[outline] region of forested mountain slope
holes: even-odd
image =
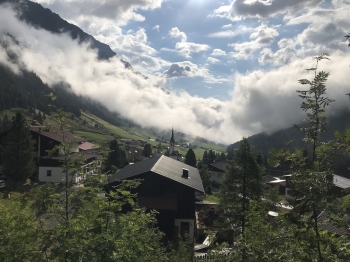
[[[36,27],[42,28],[53,33],[61,34],[62,33],[67,33],[74,39],[79,39],[80,43],[85,42],[90,42],[91,48],[98,50],[98,54],[100,59],[108,59],[117,55],[109,46],[96,40],[94,37],[88,34],[78,27],[72,24],[61,18],[58,14],[54,13],[49,9],[45,8],[39,4],[31,1],[25,0],[0,0],[0,4],[7,3],[12,5],[14,9],[18,11],[20,19]],[[131,67],[130,63],[121,60],[127,68]]]
[[[273,148],[277,149],[288,148],[292,150],[296,148],[304,149],[305,144],[302,139],[305,133],[297,130],[294,126],[289,128],[285,129],[269,134],[263,132],[249,137],[248,140],[258,152],[259,150],[264,157],[265,155],[265,160],[269,155],[269,150]],[[327,131],[321,137],[322,141],[326,142],[334,138],[334,133],[337,131],[342,133],[348,128],[350,128],[350,109],[344,109],[336,115],[330,116],[328,120]],[[350,177],[350,173],[348,169],[350,163],[344,162],[342,158],[339,158],[335,166],[334,170]],[[227,151],[232,151],[232,149],[239,149],[240,141],[235,143],[228,146]],[[291,141],[286,147],[285,143]]]

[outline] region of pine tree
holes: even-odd
[[[27,125],[26,120],[23,115],[19,112],[17,112],[15,117],[13,117],[11,122],[11,126],[5,139],[4,145],[1,147],[2,167],[2,173],[6,175],[13,183],[13,187],[15,188],[18,182],[22,182],[29,178],[29,176],[33,174],[35,167],[33,160],[33,146],[31,140],[31,135]]]
[[[210,162],[209,163],[208,153],[209,152],[205,151],[204,152],[202,160],[202,163],[205,165],[209,164]]]
[[[207,166],[205,164],[199,171],[201,179],[202,179],[203,186],[206,194],[211,194],[211,179],[209,171]]]
[[[109,150],[110,149],[106,163],[106,171],[110,170],[111,169],[115,172],[117,168],[121,168],[127,165],[128,163],[126,157],[125,150],[121,149],[119,146],[118,142],[115,138],[110,144]]]
[[[248,204],[249,200],[261,201],[263,190],[262,178],[263,170],[256,160],[256,153],[251,146],[249,142],[246,138],[243,138],[239,148],[236,152],[234,161],[230,163],[229,169],[225,176],[220,192],[220,219],[225,228],[234,228],[239,231],[235,232],[244,235],[245,224],[245,212],[249,209]]]
[[[150,144],[148,143],[146,144],[145,145],[143,151],[143,155],[146,157],[150,157],[152,154],[152,148]]]
[[[196,167],[197,162],[195,154],[193,150],[191,149],[190,148],[186,154],[185,159],[185,164],[187,164],[193,167]]]

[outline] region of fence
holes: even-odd
[[[214,262],[214,261],[221,262],[231,261],[230,258],[229,254],[215,254],[207,255],[209,254],[198,255],[198,254],[194,256],[193,262],[211,261]]]

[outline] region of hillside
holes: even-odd
[[[64,83],[57,84],[56,86],[49,86],[41,80],[39,76],[32,72],[22,69],[20,74],[16,74],[3,65],[0,66],[0,112],[7,110],[13,111],[13,108],[19,108],[28,109],[33,108],[48,116],[46,120],[48,124],[55,125],[49,117],[54,107],[63,108],[65,111],[73,114],[73,118],[68,125],[70,130],[78,136],[91,140],[102,142],[109,141],[115,138],[125,138],[149,140],[152,145],[156,145],[161,141],[164,145],[165,150],[169,139],[169,131],[162,131],[150,128],[143,128],[137,125],[131,120],[121,117],[118,113],[109,111],[106,107],[90,98],[74,94],[68,84]],[[38,28],[42,28],[53,33],[58,34],[64,33],[68,34],[74,39],[79,39],[80,42],[89,42],[91,47],[98,50],[99,59],[108,59],[117,55],[108,45],[98,41],[92,36],[86,33],[78,27],[67,22],[58,15],[36,3],[26,0],[0,0],[0,4],[5,3],[11,3],[18,12],[21,20]],[[178,151],[184,155],[187,151],[186,147],[190,143],[192,147],[195,147],[197,158],[201,158],[205,149],[211,149],[223,152],[225,149],[224,145],[217,145],[204,139],[189,137],[181,133],[176,133],[178,143],[180,143],[185,146],[178,147]],[[0,45],[4,48],[9,58],[16,62],[16,54],[12,53],[9,49],[6,42],[0,41]],[[52,101],[46,96],[51,93],[57,97],[56,101]],[[22,44],[13,39],[15,44],[20,48]],[[132,69],[131,65],[123,61],[126,67]],[[48,106],[51,104],[55,107]]]
[[[0,0],[0,4],[6,3],[10,3],[19,14],[19,18],[27,23],[32,25],[35,27],[39,27],[56,34],[60,34],[65,33],[70,35],[74,39],[78,39],[80,43],[86,42],[90,43],[90,48],[98,50],[98,54],[100,59],[108,59],[117,55],[109,46],[96,40],[94,37],[88,34],[78,27],[72,24],[61,18],[58,14],[54,13],[49,9],[45,8],[39,4],[28,0]],[[126,68],[131,68],[131,66],[128,62],[121,60],[125,65]]]
[[[258,150],[262,152],[266,156],[270,148],[275,148],[279,149],[285,146],[284,142],[293,141],[290,146],[290,148],[303,148],[304,144],[302,140],[303,132],[298,131],[293,127],[291,127],[286,129],[280,130],[271,134],[264,133],[260,133],[249,137],[248,139],[253,146]],[[334,134],[336,131],[343,132],[348,128],[350,128],[350,110],[345,109],[339,113],[335,116],[329,117],[329,122],[327,127],[327,131],[321,137],[322,141],[328,141],[334,138]],[[230,149],[235,149],[239,147],[240,142],[239,141],[227,147]]]
[[[286,148],[285,142],[292,141],[287,147],[292,150],[297,148],[304,149],[304,143],[302,140],[304,133],[296,130],[294,127],[290,127],[270,134],[264,133],[260,133],[247,138],[257,151],[260,151],[265,158],[266,159],[269,155],[269,150],[272,148],[279,149]],[[350,109],[345,109],[336,115],[329,117],[329,122],[327,126],[327,131],[321,137],[322,141],[326,142],[334,138],[334,133],[337,131],[342,133],[348,128],[350,128]],[[350,172],[347,167],[350,166],[350,162],[344,162],[342,158],[339,158],[334,168],[335,171],[343,174],[350,177]],[[238,148],[241,143],[239,141],[235,143],[228,146],[227,151]]]
[[[131,125],[127,126],[117,126],[109,123],[91,113],[82,110],[80,116],[76,116],[72,114],[71,118],[67,119],[67,129],[75,135],[75,136],[99,143],[107,143],[114,139],[120,140],[122,138],[147,141],[147,142],[156,147],[161,143],[162,147],[162,152],[166,151],[169,145],[170,132],[166,133]],[[190,147],[186,145],[191,141],[190,145],[193,149],[196,155],[197,160],[202,159],[205,150],[211,149],[220,152],[225,152],[225,147],[211,142],[204,143],[194,138],[189,141],[182,136],[183,134],[175,132],[175,139],[178,145],[176,148],[184,157]],[[6,114],[10,120],[12,116],[14,116],[16,111],[20,110],[26,117],[29,124],[35,116],[27,110],[19,108],[11,108],[13,109],[0,111],[0,121],[4,119]],[[46,115],[43,125],[56,126],[59,124],[49,115]],[[40,111],[39,110],[35,110],[36,114]],[[141,153],[142,148],[140,148]]]

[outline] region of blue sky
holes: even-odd
[[[292,19],[307,13],[308,8],[317,8],[326,7],[333,10],[335,5],[330,1],[313,0],[305,1],[298,1],[294,4],[279,0],[270,1],[270,10],[260,11],[258,6],[254,6],[257,1],[251,1],[250,14],[244,14],[244,10],[239,11],[241,5],[249,5],[242,1],[182,0],[156,1],[130,1],[136,3],[125,8],[125,17],[119,17],[117,11],[114,16],[109,13],[89,14],[83,13],[80,5],[84,5],[84,1],[63,1],[42,0],[38,1],[72,23],[76,24],[99,40],[108,44],[123,58],[131,63],[135,69],[147,75],[168,76],[167,87],[176,90],[184,90],[192,95],[200,96],[205,98],[212,97],[222,100],[228,100],[234,84],[233,76],[236,72],[243,74],[255,70],[271,68],[271,62],[261,61],[264,48],[276,53],[279,49],[278,44],[281,39],[291,39],[301,33],[309,26],[305,23],[289,24]],[[196,67],[193,74],[187,71],[182,74],[177,73],[175,77],[166,74],[172,64],[178,64],[183,67]],[[104,6],[98,2],[90,4],[91,8],[98,6],[103,10]],[[114,8],[128,1],[116,1]],[[76,6],[76,10],[66,10],[72,8],[71,2]],[[268,1],[259,1],[268,7]],[[273,4],[280,5],[274,8]]]
[[[25,48],[21,49],[23,66],[37,73],[48,85],[63,79],[69,83],[75,92],[93,97],[111,109],[144,126],[168,129],[172,126],[177,130],[192,135],[197,135],[219,142],[230,143],[262,131],[272,132],[301,122],[306,114],[300,110],[300,100],[295,91],[302,88],[297,79],[313,77],[304,70],[315,65],[312,57],[322,52],[329,52],[331,60],[320,63],[319,69],[331,72],[327,85],[329,96],[338,100],[329,110],[329,114],[336,114],[339,109],[350,106],[345,94],[349,92],[349,49],[344,37],[350,30],[350,0],[235,0],[229,1],[193,0],[35,0],[68,21],[77,25],[100,41],[109,45],[122,58],[130,63],[134,69],[149,77],[146,82],[121,68],[117,60],[106,62],[96,61],[91,50],[67,39],[65,35],[51,35],[41,30],[30,28],[15,18],[13,12],[6,9],[0,9],[0,32],[9,32],[25,43]],[[14,69],[20,65],[11,65],[0,49],[0,62]],[[164,94],[159,92],[159,86],[169,91]],[[38,64],[31,61],[46,61]],[[55,78],[51,77],[55,70]]]

